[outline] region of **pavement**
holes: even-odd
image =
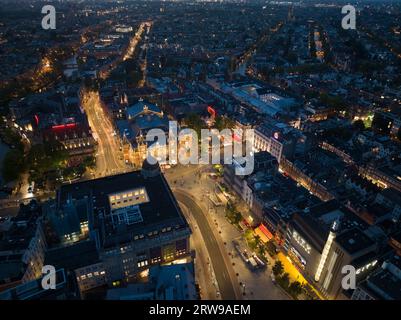
[[[233,287],[235,299],[287,300],[291,299],[285,291],[272,282],[270,275],[274,262],[272,258],[269,266],[265,269],[251,270],[237,253],[233,244],[233,239],[246,246],[242,233],[225,218],[224,206],[215,207],[209,199],[209,195],[215,190],[216,181],[210,178],[207,173],[214,171],[210,165],[178,165],[166,171],[165,175],[178,201],[183,204],[182,208],[189,206],[189,212],[195,222],[195,226],[187,217],[193,231],[193,236],[199,237],[195,231],[200,231],[201,237],[199,244],[192,247],[199,258],[199,247],[204,239],[206,251],[205,256],[210,255],[217,282],[221,292],[222,299],[228,299],[223,292],[228,288]],[[197,282],[208,276],[201,273],[208,273],[207,267],[202,270],[197,270]],[[211,282],[208,286],[211,293],[215,289]],[[197,206],[202,211],[192,210]]]
[[[229,222],[225,216],[224,207],[216,207],[212,206],[213,210],[210,210],[210,215],[225,245],[228,252],[235,272],[237,276],[237,286],[242,289],[243,299],[248,300],[287,300],[291,299],[285,291],[281,289],[278,285],[273,283],[270,276],[272,267],[274,264],[274,260],[269,256],[269,264],[264,268],[254,270],[250,269],[248,264],[241,258],[234,246],[233,240],[237,242],[245,249],[247,246],[246,242],[241,231],[239,230]],[[251,252],[249,248],[246,251]]]

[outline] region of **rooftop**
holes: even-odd
[[[361,230],[357,228],[352,229],[344,232],[336,237],[336,242],[346,251],[351,255],[356,253],[375,244],[375,242],[366,235]]]
[[[58,205],[60,206],[66,202],[68,198],[72,199],[91,198],[93,204],[95,225],[104,230],[102,233],[106,242],[108,238],[115,236],[121,242],[131,241],[133,237],[160,230],[167,228],[173,229],[188,228],[187,223],[163,175],[159,174],[152,177],[145,178],[140,170],[128,173],[121,174],[62,186],[58,192]],[[111,213],[111,205],[109,195],[114,195],[121,192],[121,205],[118,199],[114,206],[128,206],[134,204],[138,206],[142,219],[138,220],[131,224],[125,223],[121,223],[116,226],[116,222]],[[144,193],[138,193],[137,199],[123,196],[137,190],[144,190]],[[138,197],[146,195],[148,201],[138,201]]]
[[[51,249],[47,251],[44,264],[47,265],[53,265],[56,269],[63,268],[67,270],[73,270],[89,265],[99,262],[98,253],[96,247],[95,242],[87,240],[79,242],[73,245]]]

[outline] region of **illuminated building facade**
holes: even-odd
[[[385,261],[384,261],[380,268],[371,273],[365,280],[358,284],[351,297],[352,300],[401,300],[401,292],[400,288],[401,284],[401,260],[399,256],[394,257]]]
[[[60,142],[63,147],[68,153],[70,157],[82,157],[90,155],[95,151],[95,140],[92,135],[91,129],[88,125],[79,123],[66,123],[68,124],[55,125],[43,131],[43,139],[44,143],[46,143],[54,140]]]
[[[168,130],[168,118],[158,106],[144,101],[141,98],[137,103],[131,106],[126,109],[126,119],[116,121],[116,126],[120,136],[121,146],[124,156],[125,163],[130,163],[139,168],[147,155],[148,145],[146,138],[148,131],[152,129],[160,129],[164,131],[167,138]],[[156,159],[160,159],[167,155],[167,150],[166,146],[162,145],[159,147],[152,141],[149,143],[153,145],[152,154]]]
[[[43,222],[42,217],[38,215],[38,211],[30,211],[30,208],[26,211],[21,209],[18,215],[14,217],[12,225],[2,235],[0,242],[0,291],[13,287],[21,283],[25,283],[34,280],[41,276],[45,255],[45,251],[47,246],[43,226]]]
[[[137,278],[140,272],[147,270],[150,266],[172,262],[176,259],[183,259],[190,253],[189,243],[190,229],[165,179],[160,172],[159,165],[151,165],[145,161],[141,171],[136,171],[124,174],[62,186],[59,192],[59,203],[63,203],[69,198],[76,199],[88,197],[93,205],[89,218],[89,229],[90,239],[96,242],[99,253],[100,260],[103,264],[106,276],[106,281],[109,286],[116,286]]]
[[[268,151],[271,155],[275,157],[280,164],[283,156],[288,158],[292,157],[295,151],[295,147],[297,139],[292,133],[295,129],[284,124],[280,123],[274,123],[273,125],[266,123],[255,128],[254,149],[257,151]]]
[[[307,212],[295,214],[288,225],[286,237],[283,247],[291,261],[307,280],[328,299],[336,299],[343,296],[343,289],[341,283],[343,277],[342,270],[343,266],[348,265],[354,266],[356,270],[356,281],[360,281],[370,273],[377,264],[380,255],[377,250],[377,243],[368,236],[366,231],[367,225],[357,218],[353,221],[349,220],[352,214],[344,209],[340,209],[335,201],[330,201],[313,207]]]

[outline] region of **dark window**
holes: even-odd
[[[177,241],[176,242],[176,251],[186,250],[187,248],[187,243],[186,239],[182,239]]]
[[[149,251],[150,259],[159,258],[161,257],[161,247],[154,247],[156,248],[151,248]]]

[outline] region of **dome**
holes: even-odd
[[[161,171],[160,168],[158,161],[154,158],[152,156],[148,155],[143,162],[141,172],[142,170],[142,175],[145,177],[153,177],[159,175]]]

